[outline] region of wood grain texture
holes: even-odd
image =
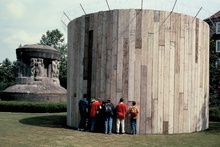
[[[69,23],[68,28],[68,88],[67,124],[72,127],[77,127],[79,121],[78,102],[87,89],[91,90],[91,97],[96,98],[100,97],[105,100],[110,97],[114,105],[116,106],[122,96],[125,100],[125,104],[130,105],[132,101],[136,101],[140,111],[137,123],[137,127],[138,133],[147,134],[157,134],[166,133],[170,134],[177,133],[188,133],[203,130],[208,127],[209,71],[209,28],[207,24],[201,20],[187,15],[162,11],[128,9],[130,10],[117,10],[105,11],[86,15],[75,19]],[[88,54],[89,31],[92,31],[92,55]],[[131,131],[129,118],[127,116],[126,125],[126,133]],[[84,79],[82,75],[91,75],[91,81]],[[87,70],[90,64],[91,70]]]

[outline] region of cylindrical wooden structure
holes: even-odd
[[[162,11],[128,9],[130,10],[114,10],[95,13],[82,16],[71,21],[68,26],[68,103],[67,124],[72,127],[78,127],[79,117],[78,102],[84,93],[88,93],[91,97],[100,97],[106,100],[109,96],[115,106],[122,96],[125,100],[125,104],[130,105],[130,101],[136,101],[140,111],[137,126],[138,133],[154,134],[161,133],[166,133],[170,134],[177,133],[188,133],[203,130],[208,128],[209,76],[209,27],[206,22],[187,15]],[[126,132],[130,134],[130,126],[128,116],[126,122]]]

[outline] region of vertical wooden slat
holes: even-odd
[[[170,19],[168,19],[164,22],[165,36],[164,41],[165,45],[164,52],[165,50],[164,57],[164,62],[167,64],[164,64],[164,93],[164,97],[163,110],[164,108],[163,116],[164,114],[163,119],[163,121],[167,122],[168,125],[169,123],[169,107],[170,109],[169,102],[169,78],[170,80],[169,71],[170,66],[169,64],[170,56],[169,58],[170,52],[169,54],[170,50]],[[167,18],[169,14],[167,11],[165,14],[165,18]]]
[[[94,20],[93,24],[94,22],[93,27],[93,44],[92,57],[92,61],[91,65],[92,63],[91,83],[92,83],[91,90],[91,98],[93,98],[97,97],[96,88],[96,77],[97,63],[96,65],[97,61],[97,50],[98,46],[97,43],[98,27],[98,13],[95,13],[93,19]]]
[[[191,114],[192,108],[192,102],[193,104],[191,97],[192,99],[192,80],[193,82],[192,75],[192,70],[193,58],[192,54],[193,46],[192,41],[189,40],[192,40],[193,32],[192,25],[194,24],[192,23],[193,19],[192,18],[188,18],[188,37],[187,35],[188,41],[188,56],[187,54],[188,58],[188,81],[187,81],[188,83],[187,90],[188,112],[188,120],[189,124],[188,128],[188,132],[191,132],[191,126],[193,121],[192,120],[192,112]]]
[[[158,124],[157,122],[158,126],[158,133],[163,133],[163,113],[164,109],[163,111],[164,95],[164,87],[163,89],[164,83],[164,67],[163,69],[164,65],[164,46],[159,46],[159,51],[158,55],[159,61],[158,65],[159,69],[158,71],[159,75],[158,80]]]
[[[136,58],[135,63],[135,67],[134,82],[135,80],[134,87],[135,97],[136,103],[139,109],[142,111],[143,110],[139,108],[141,108],[140,105],[141,107],[140,101],[141,103],[141,95],[140,91],[141,87],[140,89],[141,85],[141,49],[136,49],[135,52],[135,56]],[[137,126],[137,132],[139,132],[140,128],[140,114],[139,114]]]
[[[123,57],[122,64],[123,62],[122,69],[122,85],[123,89],[122,90],[122,94],[123,96],[126,100],[127,101],[129,96],[128,93],[128,88],[129,90],[128,86],[129,72],[129,52],[130,48],[129,47],[131,42],[129,40],[129,28],[130,24],[129,19],[129,15],[127,13],[130,13],[128,12],[126,13],[123,13],[124,21],[125,23],[123,27],[122,25],[122,29],[124,30],[122,34],[121,38],[123,38]]]
[[[105,28],[107,31],[106,37],[107,41],[106,46],[107,51],[106,58],[106,83],[105,81],[106,85],[106,95],[105,99],[106,98],[110,97],[111,99],[111,74],[112,58],[112,51],[113,46],[112,42],[113,34],[113,14],[111,10],[108,14],[107,12],[107,19],[106,21],[108,22]]]
[[[101,78],[101,66],[102,68],[101,64],[102,60],[101,61],[102,57],[102,47],[103,43],[102,45],[103,28],[103,12],[99,12],[98,15],[98,21],[97,19],[98,25],[98,32],[96,38],[97,36],[97,51],[96,58],[97,56],[96,65],[96,98],[101,97],[101,81],[102,83]]]
[[[116,96],[117,88],[117,70],[116,72],[117,66],[117,56],[118,44],[117,46],[118,42],[118,12],[120,11],[116,10],[114,11],[113,12],[113,16],[112,20],[113,22],[112,26],[113,24],[112,39],[112,53],[111,57],[112,62],[111,71],[111,95],[112,103],[116,105],[118,103],[117,94]]]
[[[136,19],[135,18],[136,22],[136,26],[135,41],[135,47],[136,49],[140,49],[142,46],[142,36],[141,38],[142,34],[141,35],[142,31],[142,28],[141,30],[142,24],[142,10],[138,10],[140,9],[136,10],[136,17],[135,15]]]
[[[194,79],[195,84],[194,82],[195,86],[195,112],[196,112],[195,117],[194,119],[196,120],[195,125],[195,131],[198,131],[199,129],[199,120],[198,122],[199,118],[199,82],[198,67],[198,56],[199,56],[198,52],[199,40],[198,42],[199,38],[198,40],[199,36],[199,21],[200,20],[196,19],[196,34],[195,39],[196,37],[195,41],[196,39],[195,47],[196,45],[195,50],[195,60],[194,75],[195,81]]]
[[[128,59],[128,66],[129,64],[128,73],[128,101],[134,101],[135,99],[134,84],[135,86],[134,81],[134,76],[135,72],[134,68],[135,58],[135,46],[136,42],[134,41],[136,41],[135,36],[136,38],[136,11],[134,9],[130,9],[129,16],[129,42]]]
[[[164,13],[160,13],[160,17],[159,22],[160,22],[159,27],[160,28],[154,31],[159,31],[159,47],[158,68],[159,66],[158,75],[159,75],[158,80],[158,124],[158,131],[159,133],[163,133],[163,112],[164,94],[164,65],[164,61],[165,39],[165,32],[163,23],[165,18],[165,17]]]
[[[184,59],[184,98],[183,111],[183,113],[184,111],[183,116],[184,114],[183,119],[187,121],[184,121],[183,132],[189,132],[189,110],[188,106],[189,102],[188,97],[189,95],[188,94],[189,78],[190,75],[189,74],[190,71],[189,70],[188,61],[189,63],[188,59],[189,51],[188,43],[189,41],[188,34],[189,26],[188,21],[188,17],[186,16],[184,16],[184,28],[185,32],[184,37],[185,40],[184,45],[185,48],[184,49],[185,58]]]
[[[84,54],[85,34],[85,17],[81,17],[79,21],[80,21],[79,24],[81,26],[80,29],[79,45],[78,52],[78,63],[77,67],[78,69],[77,82],[75,82],[79,84],[76,91],[77,95],[77,100],[76,98],[74,102],[72,102],[76,105],[77,105],[79,101],[82,96],[83,90],[83,62]],[[78,117],[73,117],[75,118],[74,122],[75,126],[77,126],[79,121]],[[78,107],[75,107],[75,112],[79,111],[78,110]]]
[[[123,87],[122,86],[123,83],[122,82],[123,62],[123,36],[127,25],[125,21],[126,11],[124,10],[119,10],[118,23],[118,44],[117,61],[117,98],[118,102],[119,100],[123,95],[122,94]]]
[[[174,71],[175,68],[174,63],[175,63],[174,61],[175,57],[174,59],[175,53],[175,42],[171,41],[170,44],[170,51],[169,58],[170,56],[169,66],[170,64],[169,73],[170,77],[169,82],[169,131],[168,129],[169,134],[173,134],[173,127],[174,121],[173,123],[174,118],[173,114],[174,108],[174,82],[175,78],[174,74],[175,76]]]
[[[102,39],[101,44],[101,67],[100,72],[101,70],[100,77],[100,97],[101,97],[103,101],[105,97],[106,99],[106,57],[107,51],[106,47],[107,48],[106,44],[107,44],[106,40],[107,36],[107,28],[106,30],[107,22],[107,12],[103,12],[101,20],[102,22],[102,28],[101,32],[102,30],[102,35],[99,37]]]
[[[192,43],[191,47],[192,53],[192,60],[191,62],[192,66],[191,70],[192,68],[192,74],[191,76],[192,80],[191,84],[192,82],[192,93],[191,98],[195,98],[193,99],[191,99],[191,108],[190,106],[191,110],[191,118],[190,116],[191,121],[191,125],[190,129],[191,131],[189,132],[191,132],[195,131],[196,121],[196,108],[195,93],[195,76],[194,78],[195,74],[195,60],[196,44],[195,46],[196,42],[196,20],[194,20],[191,25],[192,25],[191,35],[192,39],[191,43]]]
[[[140,92],[141,90],[140,105],[140,124],[144,124],[145,125],[140,125],[139,130],[139,131],[143,133],[147,133],[146,128],[146,124],[147,120],[146,115],[146,103],[147,87],[147,83],[146,85],[147,77],[147,66],[143,65],[141,67],[141,84],[140,89],[141,87]]]
[[[159,23],[160,15],[159,11],[154,11],[153,18],[154,16],[154,36],[153,41],[154,45],[153,50],[152,56],[153,54],[153,71],[152,76],[153,74],[152,86],[153,90],[152,88],[152,133],[157,133],[158,131],[158,124],[157,126],[158,118],[158,75],[159,77],[158,73],[159,69],[158,67],[159,59],[159,39],[158,41],[159,35]]]

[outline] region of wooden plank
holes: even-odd
[[[134,82],[134,78],[135,72],[134,68],[135,58],[135,44],[136,38],[135,40],[136,34],[136,11],[134,9],[130,9],[128,15],[129,13],[129,43],[128,60],[129,67],[128,68],[128,101],[134,101],[135,99],[134,84],[135,86]]]
[[[196,44],[195,39],[196,41],[195,37],[196,33],[196,21],[193,21],[191,24],[191,34],[188,34],[192,37],[191,41],[192,39],[191,43],[192,41],[191,50],[192,55],[191,66],[192,64],[191,71],[191,79],[192,79],[191,83],[192,91],[192,96],[191,94],[192,98],[190,104],[192,105],[188,107],[191,109],[190,114],[191,114],[190,118],[191,122],[190,125],[191,123],[190,127],[191,125],[190,130],[190,132],[194,132],[196,127],[195,128],[196,124],[196,112],[195,105],[196,107],[195,94],[195,77],[194,79],[195,71],[195,54],[196,48],[195,50],[196,45],[194,44]]]
[[[96,38],[97,36],[97,53],[96,58],[97,56],[96,65],[96,98],[101,96],[101,90],[100,92],[101,88],[101,63],[102,43],[103,27],[103,12],[99,12],[98,15],[98,21],[97,19],[98,25],[98,29],[97,27],[98,32]]]
[[[188,46],[189,41],[188,38],[188,32],[189,28],[188,23],[188,18],[185,14],[184,17],[184,27],[183,25],[185,32],[184,39],[185,37],[184,44],[184,48],[185,46],[184,52],[185,56],[184,61],[184,96],[183,111],[184,111],[183,114],[183,119],[187,121],[184,121],[183,131],[184,133],[189,132],[189,119],[188,102],[188,93],[187,89],[189,81],[189,73],[188,60],[189,49]]]
[[[160,13],[160,21],[159,34],[160,34],[159,37],[159,45],[161,46],[165,46],[165,39],[164,41],[165,37],[165,28],[164,24],[163,24],[166,17],[165,18],[165,13],[161,12],[163,13]]]
[[[67,86],[68,84],[67,89],[67,125],[72,126],[73,126],[72,121],[72,113],[71,113],[73,110],[72,104],[73,104],[72,102],[74,98],[73,95],[74,97],[74,86],[73,82],[69,82],[71,81],[70,80],[72,81],[73,81],[74,77],[73,74],[74,74],[73,70],[74,68],[74,62],[73,58],[68,58],[68,62],[67,66],[68,66],[67,74],[69,78],[69,79],[71,79],[67,81]],[[69,43],[68,46],[69,50],[68,51],[68,56],[70,57],[74,57],[74,51],[73,49],[75,44],[74,42],[75,38],[74,37],[76,36],[72,33],[75,32],[74,29],[75,28],[73,24],[75,24],[76,20],[72,21],[68,26],[68,42],[72,42],[74,43]]]
[[[206,73],[207,71],[206,77],[207,75],[207,81],[206,79],[207,83],[207,90],[206,88],[207,93],[207,97],[206,101],[207,99],[206,103],[207,109],[206,109],[207,111],[206,112],[207,116],[206,114],[207,118],[207,123],[206,125],[208,129],[209,125],[209,79],[210,81],[209,76],[209,70],[210,68],[209,61],[210,63],[209,58],[210,52],[209,48],[210,44],[209,39],[207,39],[207,36],[210,36],[209,31],[209,25],[207,25],[206,30],[206,36],[207,34],[206,39],[206,48],[207,54],[206,52],[207,58],[207,62],[206,64],[207,68]]]
[[[111,74],[112,58],[112,52],[113,48],[112,44],[113,32],[113,13],[111,10],[109,13],[108,11],[107,18],[108,22],[106,28],[105,28],[107,31],[106,37],[107,41],[106,45],[107,43],[106,50],[107,48],[106,63],[106,83],[105,81],[106,85],[106,96],[105,98],[111,97]]]
[[[123,89],[122,84],[123,86],[122,80],[123,76],[122,78],[123,62],[123,37],[126,27],[127,23],[126,25],[125,19],[126,15],[126,11],[124,10],[119,10],[118,27],[118,44],[117,61],[117,100],[119,101],[120,98],[123,97],[122,93]]]
[[[79,101],[80,97],[81,98],[83,94],[83,65],[84,52],[85,36],[85,17],[81,17],[80,20],[79,25],[81,26],[80,28],[79,47],[77,48],[78,52],[78,67],[77,84],[80,84],[77,87],[76,91],[77,95],[77,99],[76,99],[72,102],[77,105]],[[74,126],[78,126],[79,120],[78,118],[77,120],[75,116],[74,125]],[[76,112],[78,112],[78,110],[76,106],[74,111],[76,115]]]
[[[209,48],[210,44],[208,43],[210,43],[208,38],[206,37],[209,36],[209,25],[207,24],[205,24],[206,26],[205,30],[206,32],[204,37],[206,38],[204,39],[206,43],[205,42],[205,46],[206,54],[205,52],[206,58],[206,71],[205,69],[206,73],[206,77],[205,81],[207,82],[206,85],[206,90],[205,88],[206,92],[206,103],[205,101],[206,107],[206,128],[210,127],[209,126],[209,68],[210,70],[209,65]]]
[[[169,102],[169,78],[170,80],[169,71],[169,64],[170,56],[169,58],[170,52],[169,54],[170,50],[170,19],[168,19],[164,22],[165,36],[164,41],[165,45],[164,52],[165,50],[164,55],[164,68],[163,66],[164,70],[164,101],[163,106],[164,110],[163,115],[163,121],[168,122],[169,125],[169,107],[170,109]],[[164,12],[165,14],[165,18],[167,18],[169,14],[168,12]],[[168,131],[169,133],[169,130]]]
[[[90,72],[91,72],[89,68],[90,67],[89,62],[90,58],[89,58],[90,56],[89,51],[89,47],[91,48],[91,46],[89,46],[89,41],[90,41],[89,38],[90,38],[89,33],[89,27],[90,23],[89,20],[90,22],[89,16],[87,17],[85,17],[85,26],[84,35],[85,33],[84,37],[89,39],[84,39],[84,51],[83,55],[84,53],[83,60],[83,87],[82,91],[83,94],[86,93],[90,96],[91,90],[90,88],[91,86],[89,79],[90,81]]]
[[[153,34],[148,34],[148,49],[147,47],[148,51],[146,52],[148,52],[147,56],[148,60],[147,77],[147,87],[146,104],[146,129],[147,133],[152,133],[152,127],[151,129],[152,123],[152,112],[151,114],[152,108],[152,86],[151,86],[152,84],[153,62],[152,58],[153,52],[153,36],[154,38]],[[152,15],[149,16],[152,17]],[[149,20],[151,20],[150,18]]]
[[[101,43],[101,68],[100,71],[101,69],[100,77],[101,75],[100,80],[101,80],[100,83],[100,97],[103,98],[101,99],[106,98],[106,63],[107,45],[106,47],[107,41],[106,42],[107,34],[107,12],[105,12],[107,11],[103,12],[102,17],[102,31],[101,29],[102,33],[102,36],[100,36],[102,40]]]
[[[123,18],[124,16],[123,22],[124,20],[124,26],[122,28],[123,30],[121,38],[123,38],[123,58],[122,63],[123,61],[122,70],[122,86],[123,88],[122,93],[123,97],[127,99],[127,101],[129,101],[129,97],[128,93],[129,89],[128,85],[129,75],[129,52],[130,48],[129,47],[131,42],[129,40],[129,27],[130,23],[129,16],[129,12],[127,9],[127,11],[123,13]]]
[[[94,27],[94,15],[91,14],[87,17],[89,17],[89,23],[88,21],[89,25],[89,31],[93,31]]]
[[[151,87],[152,83],[153,65],[153,53],[154,43],[153,41],[154,37],[154,33],[153,35],[154,28],[152,28],[154,24],[154,15],[153,11],[149,10],[148,13],[148,22],[147,26],[148,30],[147,45],[147,78],[147,86],[146,109],[146,132],[148,133],[152,133],[152,112],[151,114],[152,108],[152,85]]]
[[[142,26],[142,10],[138,9],[136,11],[136,17],[135,15],[136,20],[135,18],[136,22],[136,26],[135,41],[135,47],[136,49],[140,49],[142,46],[142,33],[141,35],[142,29],[141,30]]]
[[[74,92],[73,94],[74,96],[72,100],[72,104],[70,105],[72,105],[71,116],[71,122],[72,126],[76,126],[76,120],[80,117],[75,113],[72,112],[76,112],[76,107],[74,107],[76,104],[77,103],[76,100],[79,99],[79,95],[80,95],[77,90],[77,86],[73,86],[73,92]],[[75,41],[73,45],[73,50],[74,50],[73,52],[76,59],[78,59],[79,53],[80,42],[80,38],[81,37],[76,37],[74,41]],[[77,78],[78,78],[79,67],[78,69],[79,60],[75,60],[73,67],[74,66],[73,70],[74,68],[74,75],[73,73],[74,78],[73,79],[73,83],[77,83],[78,84]],[[77,26],[74,29],[77,35],[78,36],[80,36],[80,30],[75,29],[79,26],[80,22],[80,17],[78,20],[77,18],[75,25]]]
[[[204,89],[203,91],[204,87],[204,64],[205,66],[204,61],[204,45],[203,34],[204,36],[203,27],[203,22],[204,21],[200,20],[199,25],[200,26],[199,29],[200,29],[199,34],[200,34],[199,39],[199,61],[198,61],[200,66],[199,67],[199,83],[200,81],[199,85],[200,89],[199,90],[199,99],[200,107],[199,105],[200,111],[199,120],[200,118],[199,124],[200,122],[199,130],[202,130],[203,128],[204,111],[205,110],[204,107]]]
[[[140,90],[141,92],[141,49],[136,49],[135,52],[136,59],[135,62],[135,66],[134,64],[135,68],[134,81],[135,81],[134,86],[135,84],[134,88],[135,96],[136,104],[141,112],[142,110],[141,108],[140,110],[141,95]],[[140,114],[139,114],[137,126],[137,133],[139,133],[140,127],[143,124],[138,123],[140,122]]]
[[[164,67],[164,46],[159,46],[158,59],[159,60],[158,63],[158,74],[159,72],[158,79],[158,124],[157,122],[158,128],[158,133],[163,133],[163,106],[162,108],[163,104],[164,94],[163,88],[164,82],[164,76],[163,72],[164,70],[163,65]]]
[[[173,126],[174,124],[173,119],[174,121],[174,115],[173,117],[174,111],[174,90],[175,84],[174,86],[175,80],[175,71],[174,73],[175,65],[174,67],[175,59],[175,46],[176,48],[175,42],[171,41],[170,44],[170,50],[169,59],[170,57],[169,63],[170,67],[169,68],[169,78],[170,76],[169,81],[169,131],[168,129],[169,134],[173,134],[174,130]]]
[[[129,80],[129,45],[130,43],[128,38],[124,38],[123,41],[124,41],[123,46],[123,67],[122,74],[123,92],[123,97],[128,99],[128,101],[130,101],[129,99],[130,95],[128,95],[129,88],[128,86],[129,82],[128,84]]]
[[[141,95],[140,100],[140,124],[143,124],[139,126],[139,131],[143,133],[147,133],[146,129],[146,125],[145,125],[147,120],[146,119],[146,103],[147,87],[147,66],[143,65],[141,65],[141,84],[140,88],[141,87],[140,91]]]
[[[113,21],[112,28],[113,26],[112,30],[113,28],[112,35],[113,35],[112,38],[112,53],[111,57],[112,62],[111,69],[111,93],[112,103],[116,105],[118,103],[117,94],[116,96],[117,88],[117,70],[116,72],[117,66],[117,56],[118,44],[117,46],[118,40],[118,12],[120,11],[116,10],[114,11],[113,12]]]
[[[97,45],[98,41],[97,43],[98,29],[98,13],[95,13],[93,18],[94,22],[93,29],[93,44],[92,57],[92,61],[91,65],[92,63],[91,83],[92,83],[91,90],[91,98],[95,98],[97,97],[96,90],[96,80],[97,82],[96,78],[97,64],[97,55],[98,43]]]
[[[152,77],[153,75],[152,82],[152,133],[154,133],[154,134],[158,132],[158,123],[157,125],[158,119],[158,81],[159,73],[158,75],[159,67],[158,69],[159,59],[159,30],[158,32],[159,26],[159,11],[155,11],[154,14],[154,31],[155,29],[153,43],[154,43],[153,54],[153,70]]]
[[[188,40],[188,56],[187,54],[188,58],[188,81],[187,85],[188,84],[187,88],[188,110],[188,120],[189,124],[188,128],[188,132],[191,132],[192,118],[192,98],[193,100],[192,93],[192,80],[193,82],[192,75],[192,67],[193,59],[194,59],[192,55],[193,46],[192,41],[193,43],[192,39],[193,33],[194,31],[192,30],[193,26],[192,25],[193,17],[188,17],[188,34],[185,34],[189,36],[186,36]]]
[[[147,10],[145,10],[143,11],[142,12],[143,17],[142,22],[143,24],[141,29],[142,31],[142,46],[141,51],[142,49],[142,54],[141,58],[142,62],[141,64],[143,65],[147,65],[147,48],[148,32],[147,28],[148,20],[145,18],[148,18],[148,14],[149,15]]]
[[[196,32],[195,39],[196,37],[195,41],[196,40],[195,46],[196,44],[195,51],[195,59],[194,74],[194,80],[195,84],[194,82],[195,88],[194,86],[195,90],[195,106],[194,108],[195,112],[195,116],[194,118],[196,122],[195,127],[195,131],[198,131],[199,125],[199,121],[198,123],[199,117],[199,111],[198,113],[199,107],[198,101],[199,99],[198,100],[199,94],[199,89],[198,91],[199,86],[198,71],[198,44],[199,28],[199,22],[197,18],[196,21]]]
[[[174,88],[174,102],[173,117],[173,133],[179,133],[179,96],[180,80],[180,26],[181,28],[180,14],[176,14],[176,18],[175,23],[176,21],[176,27],[177,31],[176,32],[176,37],[177,38],[173,38],[173,42],[174,40],[175,39],[175,51],[174,68],[174,77],[175,75],[174,83],[175,87]],[[171,28],[171,30],[175,30],[173,29]],[[171,32],[174,33],[174,31]]]

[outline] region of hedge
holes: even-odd
[[[209,120],[212,121],[220,121],[220,107],[210,107],[209,112]]]
[[[38,113],[49,113],[62,112],[66,112],[67,110],[67,103],[61,102],[63,103],[52,103],[40,102],[36,102],[18,101],[0,101],[0,112],[21,112]]]

